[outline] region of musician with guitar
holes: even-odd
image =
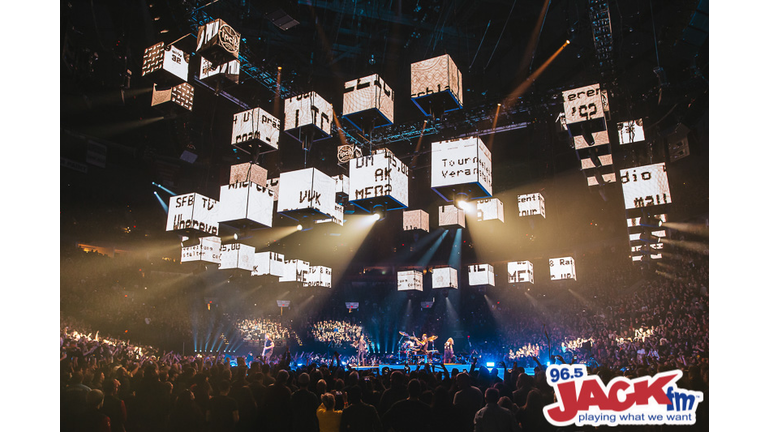
[[[352,343],[353,347],[357,349],[357,366],[364,366],[365,359],[367,352],[367,344],[365,340],[365,336],[361,334],[360,338],[356,341]]]

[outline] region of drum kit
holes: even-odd
[[[439,336],[431,336],[427,338],[426,345],[422,345],[422,341],[414,336],[410,335],[402,331],[398,332],[402,336],[399,343],[400,349],[398,353],[398,360],[400,360],[401,354],[404,354],[408,362],[417,361],[422,357],[425,362],[429,359],[439,354],[439,351],[434,349],[434,342]],[[431,343],[433,349],[428,349]],[[407,339],[404,342],[403,339]]]

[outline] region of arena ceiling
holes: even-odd
[[[576,254],[580,249],[629,249],[619,184],[588,187],[570,138],[557,124],[562,90],[597,83],[609,91],[611,122],[643,118],[648,142],[631,148],[613,147],[616,169],[667,161],[675,204],[673,218],[682,222],[708,214],[708,4],[707,0],[607,2],[583,0],[526,1],[478,0],[335,0],[263,1],[249,0],[173,1],[166,0],[120,1],[69,0],[61,5],[61,237],[63,242],[103,243],[127,250],[149,241],[178,245],[178,235],[164,232],[165,213],[155,197],[153,181],[179,193],[197,192],[214,198],[228,177],[231,165],[249,160],[247,155],[233,151],[230,143],[232,114],[259,106],[282,118],[282,99],[313,90],[340,108],[344,82],[377,72],[395,90],[395,125],[364,135],[343,124],[348,139],[368,149],[386,147],[411,166],[411,207],[434,213],[444,202],[429,187],[429,142],[489,129],[498,103],[505,102],[493,140],[493,185],[500,194],[543,192],[547,199],[548,218],[535,221],[517,218],[515,201],[506,202],[507,226],[484,245],[492,259],[505,260]],[[218,89],[194,77],[195,95],[193,111],[187,115],[165,116],[149,105],[153,82],[141,76],[143,50],[161,41],[168,43],[196,34],[198,25],[219,17],[242,34],[240,83],[223,83]],[[464,109],[425,117],[408,98],[411,62],[449,53],[464,75]],[[279,151],[261,155],[258,161],[272,176],[311,165],[330,175],[346,173],[336,159],[340,133],[314,144],[308,149],[282,134]],[[418,241],[418,236],[402,232],[398,212],[391,212],[353,256],[362,266],[389,263]],[[610,8],[611,51],[596,52],[590,8],[603,4]],[[689,137],[690,156],[671,161],[668,143],[682,133]],[[526,79],[567,41],[571,43],[526,87]],[[476,260],[472,232],[464,237],[465,261]],[[280,245],[288,251],[306,250],[307,240],[294,239],[294,243]],[[419,132],[426,118],[430,132],[419,145]],[[322,227],[322,236],[332,245],[334,228]],[[310,258],[322,260],[328,249],[317,247]],[[274,90],[280,66],[280,93]],[[276,225],[293,223],[277,217]]]

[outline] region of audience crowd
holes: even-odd
[[[263,346],[266,334],[269,334],[272,340],[277,343],[281,342],[284,343],[292,338],[295,339],[298,345],[302,345],[301,338],[290,328],[284,326],[281,322],[266,318],[254,318],[250,319],[243,319],[237,322],[237,326],[240,331],[240,336],[245,343],[251,345]]]
[[[544,420],[542,408],[555,400],[553,389],[545,382],[548,363],[584,363],[606,383],[614,376],[637,377],[680,368],[684,373],[678,387],[703,392],[695,426],[672,428],[683,430],[708,430],[709,348],[708,257],[682,253],[676,256],[675,274],[638,274],[636,269],[611,271],[589,276],[590,282],[566,301],[534,304],[498,304],[489,320],[503,318],[494,341],[473,345],[472,362],[467,373],[442,363],[410,365],[407,370],[354,369],[340,353],[305,352],[293,354],[288,343],[270,359],[189,354],[166,343],[170,338],[189,337],[202,322],[204,309],[185,303],[173,306],[176,295],[141,297],[142,275],[128,274],[117,283],[110,276],[81,269],[89,278],[62,276],[62,316],[60,344],[60,422],[62,431],[410,431],[547,431],[618,430],[607,426],[554,428]],[[322,320],[307,323],[309,337],[335,348],[366,334],[361,325],[344,321]],[[477,357],[496,355],[500,368],[487,369]],[[620,430],[657,431],[655,426],[630,426]],[[247,328],[272,324],[254,317]],[[68,303],[86,298],[81,311]],[[114,323],[129,322],[123,333]],[[174,324],[165,313],[177,314]]]
[[[346,320],[342,321],[336,320],[322,320],[311,325],[309,332],[313,339],[318,342],[326,343],[332,348],[337,348],[357,342],[360,338],[365,336],[363,327],[359,324],[352,323]]]

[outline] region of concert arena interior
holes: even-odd
[[[516,1],[484,0],[187,0],[95,1],[71,0],[60,5],[60,210],[60,364],[53,378],[59,382],[60,430],[162,431],[491,430],[542,431],[641,430],[708,430],[710,421],[709,178],[709,134],[709,4],[707,0],[617,2],[593,0]],[[592,395],[591,414],[556,420],[550,407],[570,404],[559,381],[575,375],[633,386],[678,370],[668,405],[661,397],[626,408],[606,408],[617,394]],[[492,413],[510,423],[502,429],[483,429]],[[675,407],[675,396],[690,395],[693,407]],[[654,424],[653,409],[678,415]],[[626,415],[645,416],[629,425]]]

